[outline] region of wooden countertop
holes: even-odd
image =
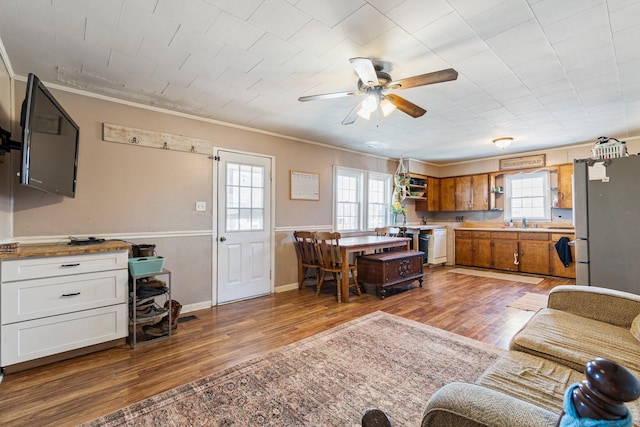
[[[66,243],[34,244],[21,244],[17,252],[0,253],[0,259],[14,259],[34,257],[62,256],[67,255],[75,255],[125,250],[130,250],[132,245],[120,240],[109,240],[100,243],[85,245],[70,245]]]

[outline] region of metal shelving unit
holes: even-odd
[[[163,298],[167,301],[171,301],[171,271],[162,268],[162,271],[157,273],[134,274],[130,274],[131,282],[131,291],[129,297],[129,304],[130,318],[129,325],[130,331],[128,341],[132,348],[137,348],[161,341],[167,340],[171,338],[171,309],[170,305],[166,311],[153,316],[138,317],[136,308],[139,304],[153,300],[153,306],[161,309],[163,308],[155,303],[155,298]],[[167,291],[157,295],[139,298],[138,291],[138,279],[153,278],[157,276],[166,276],[166,281]],[[167,334],[159,337],[147,338],[143,332],[142,334],[146,338],[140,341],[138,335],[139,333],[138,328],[147,325],[152,325],[161,321],[164,317],[168,317],[168,323]]]

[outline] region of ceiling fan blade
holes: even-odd
[[[358,112],[361,107],[362,102],[358,102],[354,107],[344,119],[343,118],[342,124],[345,125],[353,124],[356,120],[358,116],[357,112]]]
[[[426,110],[399,96],[393,94],[385,95],[385,99],[392,103],[396,108],[405,113],[415,118],[419,117],[425,114]]]
[[[343,97],[360,94],[360,92],[354,91],[347,91],[349,92],[344,92],[330,93],[314,95],[304,96],[298,98],[298,101],[302,102],[315,100],[328,99],[338,98]]]
[[[458,72],[451,68],[429,73],[415,76],[390,82],[386,84],[385,89],[400,90],[420,86],[427,85],[449,81],[456,80],[458,76]]]
[[[360,79],[365,85],[370,86],[375,86],[379,85],[379,82],[376,71],[372,62],[370,58],[357,57],[349,59],[356,73]]]

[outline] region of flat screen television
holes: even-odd
[[[21,184],[50,193],[71,197],[75,197],[76,189],[78,156],[79,138],[79,127],[62,107],[35,74],[30,73],[27,82],[26,96],[22,106],[21,123],[23,129],[22,134],[22,148],[20,178]]]

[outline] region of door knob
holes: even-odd
[[[221,236],[219,240],[222,242],[226,241],[226,237],[225,236]]]

